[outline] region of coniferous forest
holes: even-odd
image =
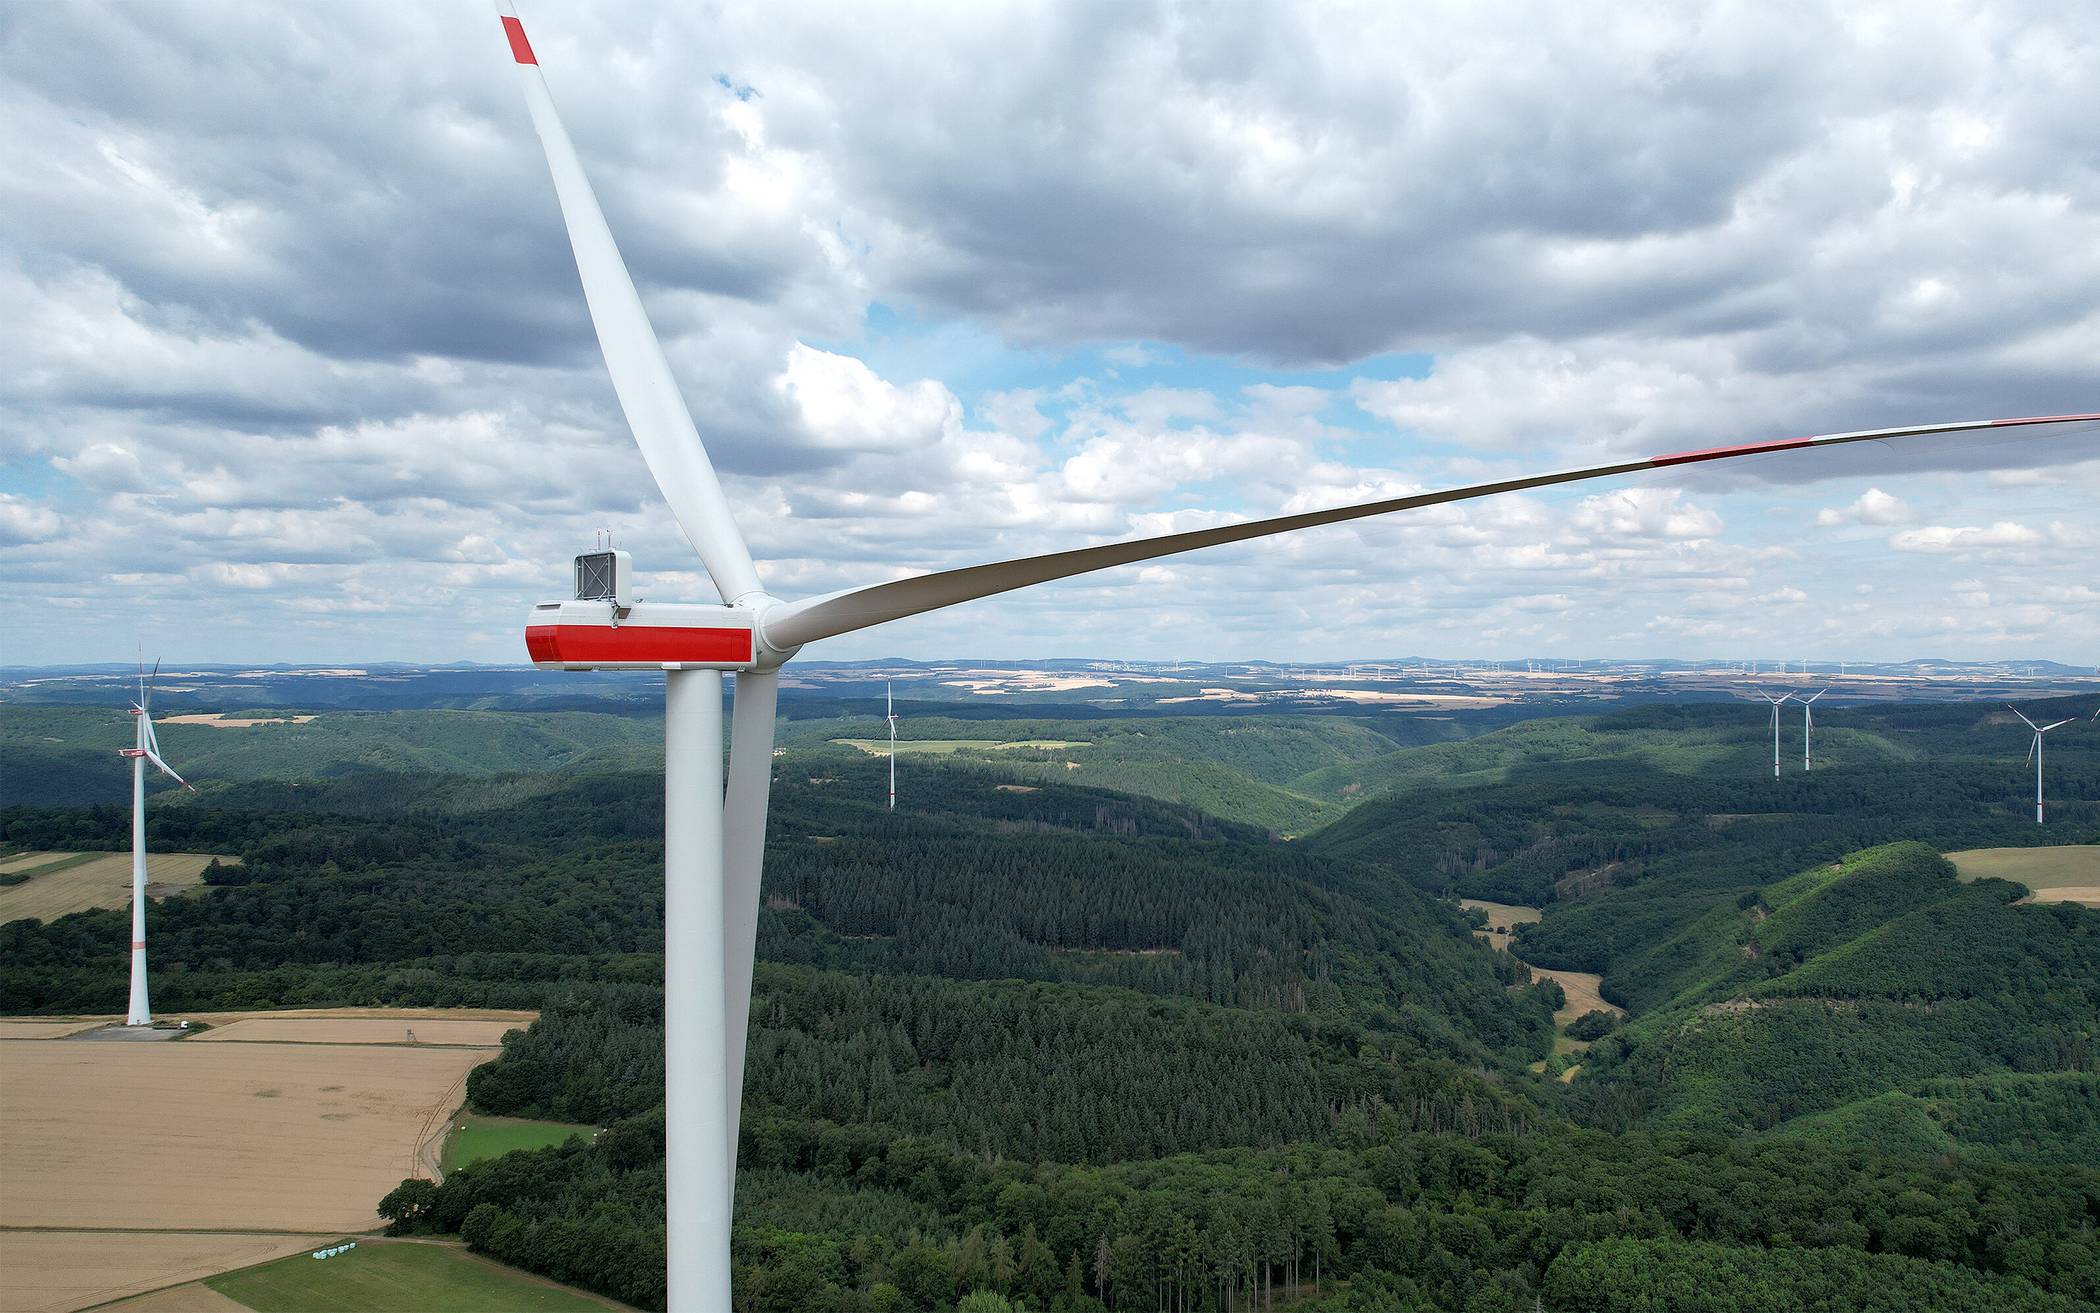
[[[745,1310],[1693,1310],[2072,1310],[2100,1308],[2100,909],[2030,901],[2015,882],[1962,879],[1944,852],[2100,840],[2100,735],[2051,740],[2052,824],[2039,834],[1988,710],[1958,704],[1833,710],[1817,719],[1828,768],[1770,779],[1763,720],[1732,706],[1656,706],[1398,732],[1370,716],[979,721],[922,717],[921,738],[1066,744],[912,756],[895,813],[866,718],[790,706],[777,765],[739,1156],[735,1290]],[[299,764],[290,737],[211,742],[219,772],[191,799],[155,798],[149,839],[159,849],[227,853],[200,891],[154,905],[155,1001],[164,1011],[390,1003],[540,1008],[467,1083],[474,1110],[603,1126],[595,1140],[507,1154],[392,1191],[380,1207],[395,1232],[455,1235],[482,1253],[647,1308],[663,1308],[661,797],[648,720],[626,715],[398,711],[341,715],[324,752]],[[0,739],[33,744],[47,770],[10,775],[0,829],[5,850],[111,850],[128,844],[129,811],[87,772],[93,712],[6,708]],[[124,911],[0,925],[0,1014],[121,1011]],[[1598,973],[1608,1010],[1556,1020],[1565,992],[1531,968]],[[1461,897],[1544,909],[1512,937],[1483,939]]]

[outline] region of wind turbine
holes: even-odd
[[[680,1312],[731,1308],[729,1230],[779,668],[808,643],[1012,590],[1211,546],[1490,495],[1767,453],[1989,428],[2099,420],[2100,414],[1954,422],[1829,434],[1681,452],[950,569],[790,602],[767,593],[570,139],[563,128],[522,24],[508,11],[501,17],[533,122],[544,149],[587,302],[619,403],[652,475],[720,594],[718,605],[643,602],[633,596],[627,554],[608,550],[577,558],[575,597],[534,607],[525,633],[529,654],[542,667],[662,669],[666,677],[665,972],[668,1302]],[[722,759],[722,675],[736,672],[726,787]]]
[[[1780,778],[1780,705],[1794,697],[1790,692],[1774,699],[1769,693],[1760,691],[1760,695],[1772,705],[1773,757],[1773,774],[1775,779]]]
[[[150,681],[141,667],[139,683],[139,700],[130,707],[135,720],[135,747],[118,751],[120,755],[131,759],[133,771],[132,792],[132,929],[130,949],[130,983],[126,1026],[147,1026],[151,1024],[146,958],[145,916],[147,876],[147,858],[145,842],[145,766],[148,761],[186,789],[195,790],[161,759],[150,715],[151,686],[157,681],[158,661]]]
[[[1829,691],[1827,687],[1814,695],[1801,699],[1804,707],[1804,750],[1803,759],[1805,772],[1812,770],[1811,748],[1812,726],[1812,703]]]
[[[2039,825],[2044,823],[2043,777],[2043,737],[2047,732],[2070,722],[2075,717],[2063,719],[2045,726],[2038,726],[2015,708],[2009,708],[2034,732],[2028,756],[2034,763],[2036,787],[2035,802],[2035,821]]]
[[[897,719],[895,713],[890,681],[885,680],[886,715],[889,737],[889,782],[888,809],[894,811],[896,800],[896,735]]]

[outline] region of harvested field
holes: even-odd
[[[263,1016],[229,1021],[199,1035],[192,1042],[324,1044],[333,1045],[404,1045],[412,1031],[416,1046],[468,1046],[486,1048],[497,1046],[506,1032],[530,1025],[530,1014],[508,1019],[461,1019],[409,1016],[389,1017],[295,1017]]]
[[[1498,947],[1507,948],[1514,926],[1539,922],[1543,913],[1537,908],[1503,904],[1477,899],[1461,899],[1460,904],[1463,909],[1485,911],[1488,918],[1488,929],[1474,932],[1477,937],[1487,939]]]
[[[2100,885],[2080,886],[2065,885],[2036,891],[2025,901],[2039,903],[2065,902],[2100,908]]]
[[[491,1056],[489,1050],[291,1044],[94,1044],[44,1041],[8,1042],[0,1058],[0,1162],[8,1163],[7,1188],[0,1192],[0,1227],[155,1229],[173,1226],[267,1232],[361,1230],[376,1226],[375,1202],[388,1190],[419,1169],[418,1150],[458,1104],[467,1070]]]
[[[99,854],[86,862],[31,877],[26,883],[0,888],[0,923],[29,918],[49,921],[63,915],[92,908],[121,908],[129,905],[131,886],[131,856],[129,852]],[[199,884],[204,869],[214,858],[211,854],[148,853],[148,891],[158,898]],[[41,861],[17,868],[17,872],[70,856],[59,853],[36,854]]]
[[[54,1039],[107,1024],[102,1020],[24,1020],[0,1019],[0,1040],[37,1040]]]
[[[1602,977],[1598,974],[1548,969],[1532,966],[1533,976],[1551,979],[1560,984],[1566,997],[1566,1004],[1554,1013],[1556,1023],[1565,1026],[1590,1011],[1604,1011],[1616,1017],[1625,1016],[1623,1009],[1603,999],[1600,990]]]
[[[278,1234],[225,1234],[168,1232],[114,1233],[103,1231],[0,1231],[0,1313],[61,1313],[299,1252],[316,1245],[315,1237]],[[149,1307],[158,1313],[242,1306],[228,1302],[216,1306],[193,1301],[124,1307]]]
[[[1565,1002],[1554,1014],[1555,1026],[1563,1028],[1590,1011],[1604,1011],[1616,1017],[1624,1017],[1624,1010],[1601,997],[1601,976],[1592,973],[1547,969],[1526,963],[1534,977],[1555,980],[1563,990]],[[1514,926],[1539,922],[1543,914],[1539,908],[1503,904],[1477,899],[1460,899],[1462,908],[1483,910],[1488,916],[1488,928],[1474,931],[1475,936],[1507,952]],[[1586,1051],[1590,1043],[1556,1032],[1553,1051],[1557,1055],[1569,1056]],[[1579,1066],[1571,1065],[1561,1073],[1561,1081],[1572,1081]],[[1533,1064],[1532,1070],[1543,1072],[1547,1064],[1543,1061]]]
[[[0,860],[0,874],[12,873],[57,861],[66,860],[79,855],[71,852],[29,852],[11,856]]]
[[[2032,902],[2070,902],[2100,907],[2100,845],[2058,845],[2045,847],[1980,849],[1946,854],[1963,882],[1992,877],[2017,882],[2032,890]]]
[[[246,1306],[214,1291],[202,1283],[194,1282],[161,1290],[108,1306],[109,1313],[252,1313]]]
[[[216,728],[250,728],[255,726],[289,724],[302,725],[310,723],[316,719],[316,715],[306,714],[272,718],[231,718],[222,713],[213,712],[160,717],[157,723],[164,725],[176,724],[201,725]]]

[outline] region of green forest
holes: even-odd
[[[843,742],[884,732],[850,707],[790,705],[781,733],[754,990],[734,1242],[740,1310],[1355,1310],[2088,1309],[2100,1307],[2100,910],[2029,901],[2016,883],[1958,879],[1944,852],[2100,840],[2100,734],[2051,739],[2052,824],[2034,827],[2009,716],[1964,703],[1834,709],[1818,719],[1819,770],[1771,779],[1766,720],[1741,705],[1673,705],[1396,728],[1390,716],[984,716],[916,707],[905,736],[986,746],[903,758],[898,810],[885,808],[887,763]],[[199,891],[154,905],[155,999],[162,1011],[391,1003],[541,1008],[467,1084],[473,1110],[608,1127],[595,1141],[504,1154],[389,1193],[380,1209],[396,1233],[455,1235],[487,1255],[647,1308],[663,1308],[661,723],[597,710],[326,711],[310,724],[161,731],[200,792],[155,795],[148,838],[157,849],[228,853]],[[0,748],[10,753],[0,851],[118,849],[130,818],[105,757],[129,725],[99,709],[0,707]],[[0,926],[0,1014],[120,1011],[128,914],[94,911]],[[1596,972],[1624,1020],[1599,1013],[1556,1035],[1561,989],[1526,966]],[[1479,940],[1459,896],[1543,908],[1504,951]],[[1572,1080],[1557,1079],[1569,1043],[1589,1043]]]

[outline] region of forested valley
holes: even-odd
[[[2073,737],[2051,745],[2052,824],[2038,834],[2020,792],[2019,747],[1985,707],[1938,705],[1832,711],[1827,764],[1772,780],[1763,718],[1740,707],[1690,704],[1391,735],[1373,717],[924,720],[895,813],[866,719],[789,721],[777,763],[736,1198],[736,1296],[745,1310],[1319,1310],[2090,1309],[2100,1294],[2100,910],[2025,902],[2015,883],[1960,880],[1941,852],[2100,839],[2100,751]],[[148,829],[156,848],[229,854],[198,893],[154,904],[155,1000],[165,1010],[411,1003],[541,1008],[467,1087],[476,1110],[603,1126],[595,1141],[510,1154],[395,1190],[381,1208],[397,1232],[454,1234],[490,1256],[648,1308],[663,1307],[660,787],[649,720],[626,715],[401,712],[344,717],[315,764],[292,736],[212,739],[222,771],[195,798],[156,800]],[[124,1005],[125,912],[0,925],[0,1013],[109,1012]],[[6,850],[116,849],[128,842],[129,809],[96,799],[69,737],[88,711],[0,711],[7,741],[37,740],[48,779],[10,782],[0,832]],[[1595,973],[1627,1017],[1586,1017],[1579,1072],[1563,1082],[1562,989],[1525,965]],[[1480,940],[1459,896],[1544,908],[1504,952]]]

